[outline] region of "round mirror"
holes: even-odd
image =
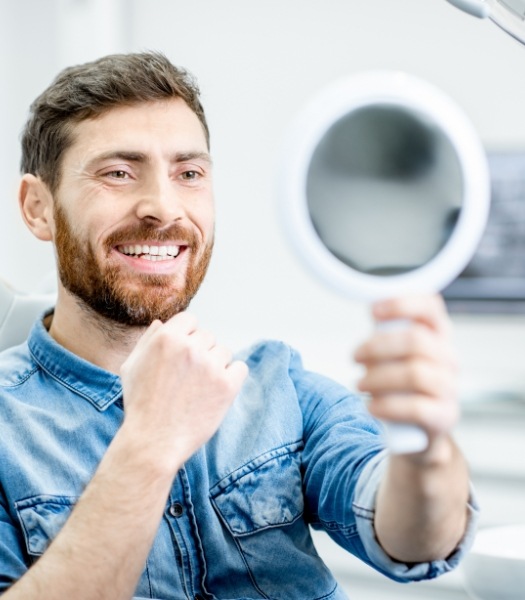
[[[288,236],[305,264],[322,280],[348,296],[370,300],[402,294],[439,291],[450,283],[468,263],[484,230],[489,206],[489,177],[485,153],[472,126],[456,105],[439,90],[427,83],[403,73],[373,72],[356,75],[335,84],[318,95],[295,119],[285,140],[279,185],[279,198]]]
[[[280,162],[279,199],[287,234],[305,265],[323,281],[349,297],[371,300],[408,294],[436,292],[448,285],[464,268],[473,254],[483,232],[488,214],[490,191],[489,173],[485,153],[471,124],[455,104],[439,90],[427,83],[402,73],[375,72],[356,75],[337,83],[319,94],[297,117],[291,125]],[[427,446],[427,438],[423,431],[409,425],[389,424],[387,434],[391,451],[400,453],[421,451]]]

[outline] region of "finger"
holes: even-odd
[[[357,383],[359,390],[375,395],[379,395],[394,392],[423,394],[432,397],[456,397],[456,376],[450,369],[444,368],[426,360],[415,359],[408,361],[396,361],[381,363],[368,369],[365,375]]]
[[[230,378],[230,380],[234,389],[239,390],[247,377],[249,370],[247,365],[245,362],[238,360],[232,362],[228,365],[226,369]]]
[[[210,332],[206,330],[196,329],[189,334],[189,341],[197,348],[201,350],[209,350],[213,349],[216,345],[216,337]]]
[[[460,414],[459,404],[451,400],[438,400],[415,394],[410,396],[391,394],[382,396],[374,396],[368,404],[368,408],[371,414],[380,419],[388,421],[414,424],[434,433],[450,431],[458,422]]]
[[[377,320],[381,321],[397,319],[409,319],[423,324],[432,329],[445,335],[451,334],[451,324],[443,298],[439,295],[434,295],[415,295],[406,297],[383,300],[375,303],[372,308],[373,315]]]
[[[171,333],[183,335],[190,335],[198,329],[198,320],[193,314],[186,312],[182,312],[176,314],[164,323],[164,328]]]
[[[355,361],[364,364],[370,364],[376,362],[414,357],[422,358],[441,363],[455,370],[458,370],[458,359],[455,349],[441,337],[432,332],[427,327],[416,324],[403,330],[392,332],[379,332],[356,349],[354,356]]]
[[[147,340],[154,336],[155,332],[159,330],[163,325],[161,321],[159,320],[154,320],[148,327],[142,336],[141,336],[140,340],[142,343],[147,342]]]
[[[233,354],[226,346],[217,345],[210,351],[210,355],[212,355],[218,364],[227,371],[227,375],[235,381],[244,381],[248,373],[248,367],[244,361],[238,360],[232,360]]]
[[[148,347],[148,343],[153,339],[158,331],[163,327],[163,323],[159,320],[156,320],[151,323],[142,336],[141,336],[133,350],[121,366],[121,372],[123,375],[133,362],[142,352],[146,352]]]
[[[210,353],[211,357],[215,360],[216,364],[224,368],[228,367],[232,361],[233,354],[231,350],[224,346],[220,345],[216,345],[210,349]]]

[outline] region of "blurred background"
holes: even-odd
[[[220,339],[237,349],[261,338],[281,338],[301,350],[306,364],[351,386],[360,372],[351,362],[352,351],[371,329],[367,306],[341,297],[317,283],[295,258],[279,221],[274,179],[284,130],[300,108],[318,91],[340,77],[371,69],[398,69],[428,80],[448,94],[469,115],[491,159],[497,207],[477,259],[476,277],[483,285],[466,299],[449,299],[462,366],[461,397],[465,413],[456,434],[470,461],[473,478],[483,507],[482,525],[525,522],[525,433],[525,284],[525,186],[525,87],[523,80],[525,49],[490,23],[467,16],[443,0],[264,0],[191,0],[0,0],[0,178],[3,202],[0,223],[0,276],[23,292],[48,290],[54,266],[51,248],[32,238],[19,217],[17,202],[19,136],[31,102],[62,68],[110,53],[150,49],[163,51],[174,63],[189,69],[198,78],[211,130],[218,218],[216,248],[209,275],[192,308],[205,326],[214,330]],[[385,598],[466,598],[459,571],[432,583],[403,586],[387,582],[333,547],[323,536],[317,536],[319,547],[354,600]],[[484,257],[498,256],[491,272],[483,273]]]

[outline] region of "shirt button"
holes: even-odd
[[[184,511],[183,505],[177,502],[173,504],[169,507],[169,512],[173,517],[177,518],[181,517]]]

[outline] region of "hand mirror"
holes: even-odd
[[[278,195],[287,235],[304,264],[323,282],[346,296],[369,301],[408,294],[437,292],[447,286],[468,263],[482,235],[488,214],[490,191],[488,167],[482,145],[466,116],[448,97],[432,85],[404,73],[379,71],[358,74],[338,82],[321,92],[295,118],[284,141]],[[414,426],[388,424],[387,429],[391,450],[395,452],[415,452],[426,448],[426,435]]]

